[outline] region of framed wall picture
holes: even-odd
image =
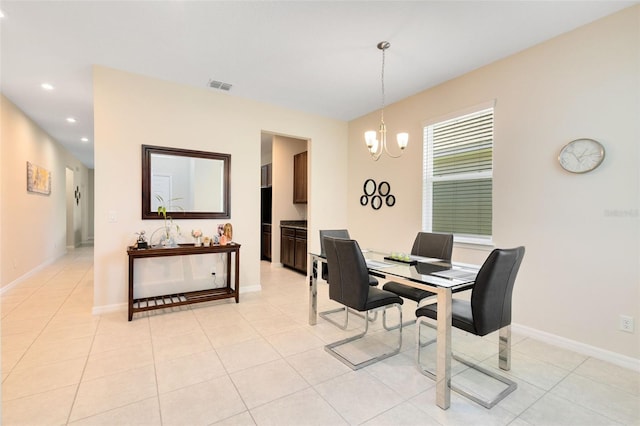
[[[27,161],[27,191],[29,192],[47,195],[51,195],[51,172],[39,166],[33,164]]]

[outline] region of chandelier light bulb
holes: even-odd
[[[397,134],[397,142],[400,149],[403,150],[406,148],[408,144],[409,134],[405,132],[403,132]]]

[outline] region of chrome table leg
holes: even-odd
[[[312,255],[311,257],[312,265],[312,272],[309,278],[309,320],[308,318],[309,325],[316,325],[317,321],[317,261],[316,257]]]
[[[448,409],[450,405],[451,358],[451,331],[452,309],[452,293],[450,288],[438,289],[437,296],[438,309],[437,314],[437,344],[436,367],[436,404],[443,409]]]

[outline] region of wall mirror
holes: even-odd
[[[161,197],[167,206],[167,214],[176,219],[230,219],[230,167],[231,155],[209,152],[146,145],[142,145],[142,219],[161,219],[157,212],[160,202],[157,197]]]

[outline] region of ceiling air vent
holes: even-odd
[[[232,88],[232,84],[214,80],[210,79],[212,80],[209,80],[208,85],[210,88],[228,91]]]

